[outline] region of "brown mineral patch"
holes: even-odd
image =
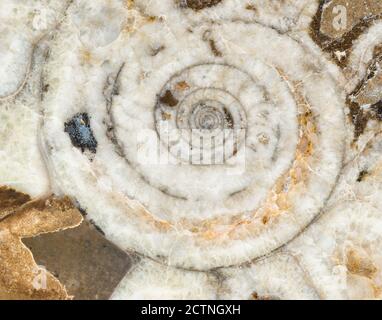
[[[347,253],[346,260],[347,258],[346,264],[347,268],[350,273],[362,276],[369,278],[372,278],[373,276],[377,271],[377,269],[372,260],[364,253],[358,250],[352,249],[350,249]]]
[[[380,44],[378,45],[374,48],[373,56],[382,56],[382,44]]]
[[[257,292],[253,292],[251,295],[250,299],[253,300],[280,300],[280,298],[275,296],[268,295],[260,296]]]
[[[246,8],[246,10],[254,11],[256,13],[257,12],[257,8],[253,5],[251,4],[247,4],[245,8]]]
[[[162,119],[163,121],[170,120],[172,118],[171,114],[164,112],[162,112]]]
[[[214,56],[218,57],[222,57],[222,53],[217,47],[215,40],[211,39],[210,38],[209,43],[210,47],[212,52]]]
[[[74,296],[74,299],[108,299],[111,295],[115,288],[125,275],[132,263],[131,257],[107,240],[97,229],[97,227],[86,221],[77,228],[58,233],[41,235],[37,237],[23,240],[33,254],[38,264],[43,265],[55,275],[65,286],[69,294]]]
[[[178,103],[179,102],[174,96],[170,90],[166,90],[165,94],[161,97],[160,97],[159,101],[162,103],[167,105],[171,107],[175,107]]]
[[[30,201],[30,196],[26,194],[17,191],[11,188],[4,186],[0,186],[0,219],[2,219],[14,211],[19,207],[29,201]]]
[[[262,216],[262,222],[264,225],[268,223],[270,219],[268,216],[264,216],[263,218]]]
[[[189,89],[190,87],[186,81],[181,81],[177,83],[175,88],[177,89],[175,90],[182,91]]]
[[[220,3],[223,0],[176,0],[176,1],[182,9],[183,8],[189,8],[194,10],[197,11],[210,7],[214,6]]]
[[[136,1],[132,0],[125,0],[125,5],[127,8],[128,9],[132,9],[134,6],[134,2]]]
[[[354,139],[355,141],[362,135],[365,130],[370,117],[367,116],[357,103],[352,102],[348,97],[347,99],[347,104],[349,108],[349,116],[354,126]]]

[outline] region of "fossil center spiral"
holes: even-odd
[[[246,80],[246,75],[238,69],[228,66],[216,64],[204,64],[187,68],[170,79],[160,92],[156,108],[156,125],[161,141],[168,145],[169,151],[183,161],[193,164],[207,164],[202,160],[204,152],[204,160],[209,159],[208,164],[220,164],[236,155],[244,140],[246,127],[246,113],[239,99],[226,88],[222,88],[214,85],[214,78],[216,73],[223,72],[227,69],[237,74]],[[193,75],[201,77],[199,86],[192,86],[187,82]],[[214,161],[210,161],[213,157]]]

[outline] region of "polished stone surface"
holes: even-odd
[[[379,299],[382,294],[382,222],[380,193],[382,189],[381,127],[382,113],[382,4],[377,0],[163,0],[159,1],[139,0],[45,0],[20,2],[12,0],[0,3],[0,186],[0,219],[15,214],[30,200],[51,195],[68,196],[86,219],[79,227],[22,240],[31,250],[37,263],[46,267],[76,299]]]

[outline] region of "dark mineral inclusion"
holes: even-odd
[[[70,138],[72,143],[75,147],[80,148],[82,152],[88,150],[93,153],[96,153],[97,145],[98,144],[95,138],[91,129],[90,124],[89,117],[87,113],[78,113],[72,117],[69,121],[65,123],[65,132],[67,132]]]

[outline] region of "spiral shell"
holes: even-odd
[[[61,191],[73,196],[110,238],[121,247],[173,265],[196,269],[206,269],[237,264],[265,255],[285,244],[301,232],[320,212],[336,183],[343,157],[344,128],[343,101],[326,61],[307,45],[308,38],[297,34],[293,37],[260,24],[226,20],[206,21],[197,25],[185,22],[173,28],[173,23],[141,17],[141,26],[132,33],[121,33],[116,40],[85,55],[84,43],[69,35],[71,24],[60,31],[52,50],[45,78],[51,89],[44,98],[44,135],[52,170]]]

